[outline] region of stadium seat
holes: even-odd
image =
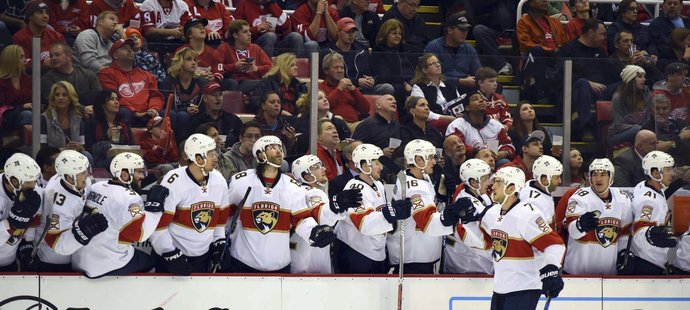
[[[32,125],[24,125],[23,132],[24,145],[29,146],[33,145],[32,144]]]
[[[612,122],[613,121],[611,113],[612,107],[612,101],[596,101],[596,111],[597,125],[599,132],[599,139],[601,150],[606,150],[606,156],[611,157],[615,157],[621,153],[621,150],[623,150],[631,145],[629,142],[622,143],[622,144],[609,147],[608,142],[608,129]]]
[[[223,91],[223,102],[221,107],[223,111],[234,114],[245,113],[245,105],[243,93],[239,91]]]
[[[307,58],[297,58],[296,63],[298,68],[298,72],[297,77],[300,78],[310,78],[310,72],[309,59]]]
[[[377,95],[363,95],[368,101],[370,106],[369,115],[372,116],[376,113],[376,100],[381,96]]]
[[[131,128],[132,134],[133,144],[138,145],[140,145],[142,140],[145,138],[147,131],[147,129],[145,128]]]

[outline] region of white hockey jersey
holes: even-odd
[[[86,198],[90,190],[90,185],[85,189],[83,195],[69,187],[57,174],[50,179],[45,188],[41,214],[41,223],[37,229],[37,235],[41,236],[44,230],[48,230],[43,240],[39,240],[37,254],[41,262],[53,264],[69,264],[71,261],[71,255],[83,246],[75,238],[71,231],[72,225],[75,221],[83,213]]]
[[[506,132],[503,125],[498,120],[490,119],[478,129],[470,124],[466,119],[461,117],[456,119],[448,125],[445,135],[447,136],[458,133],[462,135],[464,143],[469,147],[476,148],[488,145],[488,140],[499,140],[499,150],[506,147],[514,149]]]
[[[105,216],[109,227],[103,232],[93,237],[89,243],[76,251],[72,256],[72,267],[76,270],[84,271],[88,277],[99,277],[111,271],[124,267],[132,258],[135,250],[132,244],[146,240],[154,231],[161,217],[161,213],[154,213],[146,212],[143,208],[143,201],[139,194],[125,186],[111,181],[101,181],[92,185],[86,200],[86,207]]]
[[[200,256],[208,252],[211,243],[220,239],[225,239],[225,226],[230,211],[229,206],[229,196],[227,183],[220,172],[214,170],[208,173],[205,186],[196,182],[187,167],[180,167],[168,172],[162,179],[161,185],[169,189],[169,195],[164,202],[165,211],[155,231],[150,238],[151,244],[158,255],[178,249],[185,255],[191,257]]]
[[[540,264],[541,260],[535,260],[534,249],[538,249],[545,257],[542,264],[552,264],[560,268],[565,250],[562,240],[547,224],[538,208],[518,201],[505,211],[497,205],[488,209],[480,224],[481,231],[479,233],[475,228],[467,227],[467,233],[475,236],[465,238],[465,243],[470,242],[471,246],[482,245],[487,249],[493,247],[492,256],[494,260],[494,292],[501,294],[525,290],[541,289],[542,285],[539,275],[539,270],[545,266]],[[483,238],[483,244],[476,242]]]
[[[663,248],[654,246],[649,243],[646,238],[646,231],[652,226],[657,226],[670,225],[672,215],[663,192],[660,192],[646,185],[646,181],[642,181],[635,186],[633,193],[632,206],[634,219],[633,228],[634,233],[631,251],[637,256],[665,270],[668,259],[669,248]]]
[[[164,9],[159,2],[159,0],[145,0],[139,8],[143,15],[143,22],[142,27],[145,28],[150,27],[170,29],[181,26],[181,22],[180,19],[185,12],[189,12],[189,8],[186,2],[182,0],[172,0],[172,8],[168,9]]]
[[[686,272],[690,272],[690,230],[683,234],[678,242],[677,250],[676,255],[676,260],[674,266],[683,270]]]
[[[282,269],[291,263],[290,252],[290,227],[304,240],[308,240],[312,229],[317,225],[304,198],[307,191],[297,181],[286,175],[280,174],[273,188],[266,188],[253,168],[233,175],[229,188],[230,195],[229,199],[231,212],[241,212],[238,220],[236,232],[232,234],[231,256],[252,268],[263,271],[273,271]],[[247,188],[252,189],[243,206],[238,206],[246,192]]]
[[[617,273],[616,267],[617,253],[626,247],[632,223],[632,208],[630,199],[627,194],[616,188],[610,188],[609,198],[603,201],[590,186],[576,191],[569,199],[565,214],[564,225],[568,230],[569,235],[564,270],[571,274],[603,274],[612,275]],[[580,232],[576,226],[576,221],[581,215],[591,211],[600,211],[599,226],[593,230],[585,233]]]
[[[555,204],[552,196],[540,188],[536,184],[537,180],[528,180],[521,190],[519,196],[520,202],[529,203],[540,210],[544,216],[544,218],[552,229],[555,229]]]
[[[405,220],[406,229],[404,238],[405,246],[404,263],[432,263],[440,260],[443,239],[444,235],[453,234],[453,227],[444,226],[441,222],[441,213],[437,211],[436,201],[435,197],[436,193],[432,182],[426,175],[424,179],[418,179],[408,172],[406,176],[406,184],[400,184],[399,179],[395,184],[393,196],[396,200],[410,198],[412,205],[411,216]],[[391,265],[398,265],[400,261],[400,227],[387,236],[388,257]],[[406,196],[402,197],[402,186],[406,186]]]
[[[40,214],[37,213],[32,220],[30,227],[27,229],[13,229],[9,224],[8,219],[10,211],[14,203],[15,198],[13,193],[7,192],[1,182],[5,177],[4,172],[0,176],[0,186],[3,186],[0,190],[0,266],[6,266],[15,261],[16,257],[17,248],[21,240],[34,241],[36,232],[36,228],[39,224],[40,220]],[[36,186],[35,191],[43,198],[43,190],[40,186]]]
[[[337,238],[356,251],[374,261],[382,261],[385,259],[386,233],[392,230],[393,226],[387,221],[381,212],[382,208],[387,207],[387,201],[383,184],[379,181],[374,181],[372,186],[361,180],[358,176],[346,182],[345,189],[360,189],[362,193],[362,197],[363,205],[355,210],[349,210],[347,218],[339,223],[336,227]]]
[[[296,234],[292,234],[290,239],[291,245],[291,254],[290,273],[314,273],[327,274],[332,273],[332,268],[330,252],[331,248],[330,245],[323,248],[312,247],[308,241]],[[321,189],[304,186],[306,190],[305,198],[310,210],[311,215],[319,225],[335,225],[338,220],[345,218],[345,213],[337,215],[332,212],[329,206],[329,200],[326,193]]]
[[[483,247],[471,247],[464,242],[466,235],[466,227],[474,226],[475,231],[479,231],[479,222],[472,222],[467,224],[458,224],[455,231],[452,235],[447,237],[446,246],[444,252],[444,261],[443,272],[450,274],[466,274],[470,273],[493,274],[494,271],[493,266],[492,251]],[[465,197],[470,199],[476,208],[476,214],[482,213],[486,207],[479,198],[475,196],[465,188],[457,195],[456,200]],[[498,207],[497,205],[492,207]]]

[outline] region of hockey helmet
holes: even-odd
[[[76,185],[76,175],[86,171],[90,171],[90,165],[88,159],[82,154],[74,150],[63,150],[58,156],[55,161],[55,169],[60,178],[64,180],[69,184]],[[71,176],[75,184],[72,184],[66,181],[65,175]]]
[[[352,154],[352,159],[356,168],[366,174],[371,174],[371,167],[368,173],[363,171],[361,166],[361,162],[364,161],[370,166],[374,160],[378,160],[382,156],[384,155],[382,150],[378,147],[374,145],[365,143],[356,147]]]
[[[513,185],[515,189],[513,193],[517,193],[521,190],[524,185],[526,181],[524,172],[519,168],[511,166],[501,168],[493,175],[493,179],[502,179],[506,190],[508,186]]]
[[[124,152],[115,156],[112,160],[110,166],[110,171],[113,177],[126,184],[131,184],[135,170],[138,169],[145,169],[144,161],[142,157],[136,154],[129,152]],[[122,170],[126,170],[130,176],[128,181],[126,182],[121,179],[121,174]]]
[[[665,167],[673,167],[675,164],[673,157],[666,153],[661,151],[651,151],[643,158],[642,163],[642,167],[644,171],[646,176],[652,177],[652,169],[658,169],[661,173]]]
[[[302,183],[309,184],[316,182],[317,181],[308,182],[304,180],[304,174],[306,173],[313,176],[315,180],[316,179],[313,175],[311,171],[311,167],[318,164],[322,166],[323,164],[321,160],[317,156],[313,155],[304,155],[295,160],[292,165],[292,171],[295,179]]]
[[[459,175],[463,183],[475,190],[479,190],[479,188],[475,188],[470,185],[470,180],[475,179],[479,183],[482,176],[489,175],[491,174],[491,168],[485,161],[478,159],[474,158],[466,161],[460,166],[459,171]]]
[[[216,149],[216,144],[214,139],[204,134],[197,133],[191,135],[185,142],[184,147],[184,151],[189,161],[196,162],[196,155],[200,155],[203,159],[207,159],[207,154],[208,152]]]
[[[410,165],[414,164],[418,168],[425,169],[428,163],[428,157],[436,155],[436,148],[429,142],[425,140],[420,139],[416,139],[411,141],[406,145],[404,149],[404,153],[406,164]],[[422,157],[425,163],[423,167],[418,167],[415,160],[416,156]]]
[[[39,180],[41,171],[39,166],[34,159],[23,153],[15,153],[9,158],[7,160],[4,166],[4,172],[8,180],[12,177],[16,178],[19,183],[19,188],[15,188],[10,182],[15,191],[21,190],[22,185],[27,182],[35,182]]]
[[[609,159],[607,158],[598,158],[593,160],[589,167],[589,172],[590,174],[595,171],[604,171],[608,172],[611,177],[613,177],[615,173],[615,169],[613,165]]]
[[[543,155],[537,158],[533,164],[533,175],[536,180],[540,181],[541,176],[547,176],[547,183],[546,187],[549,187],[552,177],[560,175],[563,173],[563,164],[553,157],[548,155]]]

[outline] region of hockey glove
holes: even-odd
[[[457,225],[460,219],[460,213],[455,204],[452,204],[443,209],[440,220],[443,225],[447,227]]]
[[[178,275],[183,276],[189,276],[192,272],[190,263],[187,261],[187,257],[178,249],[168,252],[162,254],[161,256],[164,260],[168,272]]]
[[[618,252],[617,256],[616,267],[618,275],[636,275],[636,266],[637,258],[627,247]]]
[[[653,226],[648,228],[645,234],[646,239],[651,245],[662,248],[671,248],[677,246],[677,240],[673,236],[671,227],[667,226]]]
[[[598,215],[597,211],[591,211],[583,214],[577,219],[576,223],[576,227],[579,231],[584,233],[593,230],[598,226],[599,222]]]
[[[41,204],[41,196],[34,190],[26,190],[21,192],[15,200],[13,205],[9,213],[8,221],[11,227],[15,229],[27,229],[30,225],[32,219],[37,212]],[[23,196],[23,198],[19,198]]]
[[[476,208],[470,198],[466,197],[462,197],[452,204],[450,208],[457,210],[459,219],[465,224],[479,220],[475,217]]]
[[[564,287],[564,283],[559,272],[559,268],[552,264],[544,266],[540,271],[540,278],[542,282],[542,291],[545,296],[548,297],[556,298]]]
[[[397,221],[396,213],[395,211],[390,204],[386,204],[381,210],[382,213],[387,222],[391,223],[391,224]]]
[[[228,257],[230,253],[223,253],[230,247],[226,247],[226,243],[225,239],[219,239],[214,242],[210,245],[211,265],[210,271],[216,270],[217,271],[222,270],[224,265],[222,261]]]
[[[87,245],[93,237],[104,231],[108,228],[108,224],[107,220],[103,214],[99,213],[93,213],[93,214],[85,216],[78,220],[73,223],[72,228],[72,232],[75,238],[79,243],[83,245]]]
[[[336,236],[333,227],[326,225],[318,225],[313,228],[309,237],[310,245],[313,247],[323,248],[329,245],[336,240]]]
[[[397,221],[398,220],[404,220],[410,217],[412,209],[412,204],[410,198],[406,198],[402,200],[397,200],[393,199],[391,203],[392,207],[395,211]]]
[[[17,259],[19,266],[20,264],[21,271],[31,271],[35,270],[35,262],[32,256],[32,253],[35,247],[33,243],[22,239],[22,240],[19,244],[17,251]]]
[[[169,194],[169,190],[165,187],[160,185],[154,185],[149,192],[147,196],[147,200],[144,204],[145,211],[157,213],[155,212],[162,212],[164,209],[164,204],[165,200]]]
[[[330,209],[331,209],[333,213],[338,214],[346,211],[351,208],[355,208],[362,204],[362,197],[361,190],[357,189],[347,189],[334,196],[330,205]]]

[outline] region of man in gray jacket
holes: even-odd
[[[125,37],[124,31],[121,24],[118,24],[118,17],[116,13],[112,11],[104,11],[98,15],[95,29],[88,29],[80,33],[75,40],[74,45],[75,54],[74,58],[76,62],[96,73],[110,64],[112,60],[108,52],[116,39]]]
[[[235,170],[231,174],[231,176],[239,172],[249,169],[256,168],[257,162],[252,153],[253,146],[256,141],[263,136],[259,124],[255,122],[251,121],[246,123],[241,127],[239,135],[239,142],[235,143],[230,150],[225,153],[229,156]]]
[[[60,81],[66,81],[70,83],[74,86],[79,98],[81,105],[87,106],[92,104],[91,100],[97,92],[102,90],[100,82],[94,72],[80,66],[73,64],[72,53],[72,49],[64,42],[54,43],[50,48],[50,55],[49,62],[51,69],[41,77],[41,99],[43,104],[47,105],[49,92],[53,84]],[[89,107],[86,115],[90,115],[92,111]]]

